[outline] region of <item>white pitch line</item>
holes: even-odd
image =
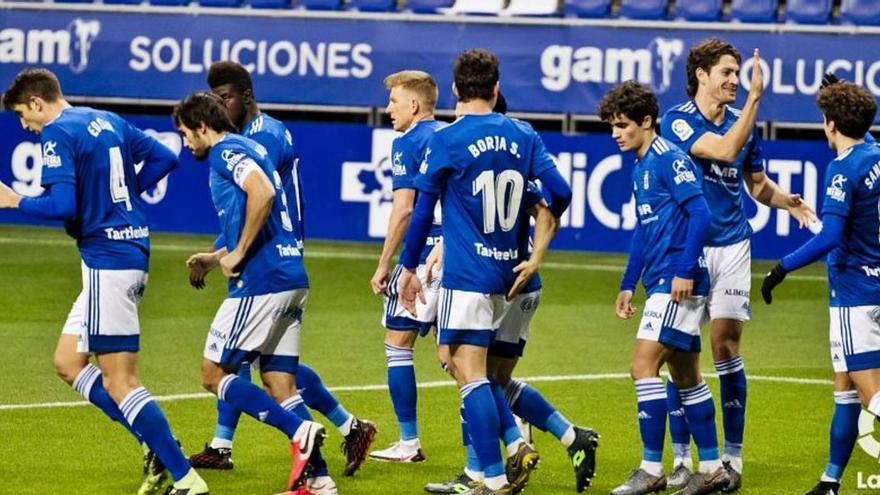
[[[622,273],[625,268],[623,265],[576,263],[546,262],[542,264],[542,269],[551,269],[578,270]],[[305,254],[305,258],[334,259],[377,260],[377,255],[362,253],[348,253],[336,251],[323,251],[319,249],[308,249]],[[0,244],[15,244],[57,246],[65,246],[74,247],[73,241],[50,239],[0,237]],[[157,243],[153,242],[151,246],[151,250],[162,251],[192,253],[200,249],[192,245]],[[825,282],[826,276],[793,274],[787,276],[787,280]],[[764,273],[754,273],[752,279],[763,279]]]
[[[551,375],[524,377],[517,377],[523,381],[535,383],[548,382],[585,381],[629,379],[631,375],[624,373],[602,373],[598,374]],[[87,406],[91,403],[84,401],[77,401],[73,402],[55,402],[24,404],[0,404],[0,411],[15,410],[27,410],[53,408],[70,408]],[[829,380],[777,376],[750,375],[747,380],[763,382],[829,386],[834,383]],[[204,393],[187,393],[159,396],[153,396],[159,402],[171,402],[185,400],[214,398],[214,394]],[[347,392],[380,391],[387,390],[387,385],[383,384],[344,386],[329,387],[330,392]],[[448,380],[432,381],[419,383],[417,387],[421,389],[447,387],[454,386],[455,382]],[[718,378],[716,373],[704,373],[703,377]]]

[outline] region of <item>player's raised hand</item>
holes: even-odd
[[[2,182],[0,182],[0,208],[17,208],[21,200],[21,196],[5,184]]]
[[[240,275],[240,270],[237,269],[244,256],[237,248],[224,256],[219,261],[220,265],[224,275],[228,278],[236,277]]]
[[[786,270],[783,268],[781,263],[778,263],[765,277],[762,284],[761,291],[762,296],[766,304],[772,304],[772,292],[775,287],[783,282],[787,274]]]
[[[426,260],[425,269],[425,284],[428,285],[432,282],[435,268],[438,272],[442,268],[443,246],[442,241],[435,244]]]
[[[380,263],[377,267],[375,272],[370,281],[371,287],[374,294],[378,295],[383,293],[387,290],[389,277],[389,269],[388,265],[384,263]]]
[[[806,203],[804,202],[799,194],[789,194],[787,200],[787,210],[798,222],[800,229],[807,227],[812,223],[818,221],[815,211]]]
[[[619,292],[615,305],[615,313],[620,318],[626,320],[635,315],[635,309],[631,303],[633,296],[633,292],[629,290],[624,290]]]
[[[759,49],[755,48],[752,59],[751,76],[749,90],[749,97],[758,100],[763,96],[764,88],[764,80]]]
[[[685,279],[677,277],[674,277],[672,283],[670,297],[673,302],[680,303],[692,296],[694,283],[692,279]]]
[[[525,285],[538,270],[540,265],[530,260],[528,261],[523,261],[513,268],[513,272],[517,274],[517,277],[507,295],[507,299],[511,300],[517,296]]]
[[[414,316],[417,316],[416,309],[416,297],[425,305],[426,300],[421,283],[413,270],[404,269],[398,279],[398,288],[399,298],[404,308]]]

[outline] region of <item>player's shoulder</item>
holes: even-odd
[[[659,135],[652,141],[650,148],[651,154],[657,159],[661,161],[672,161],[683,158],[689,159],[688,155],[681,150],[677,145],[668,139],[667,139]]]
[[[689,100],[673,106],[665,112],[661,120],[665,123],[667,119],[683,119],[689,121],[696,120],[699,116],[699,111],[694,100]]]
[[[725,105],[725,117],[727,120],[731,120],[735,121],[741,116],[742,110],[734,107],[730,105]]]

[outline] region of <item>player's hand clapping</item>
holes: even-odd
[[[416,297],[425,305],[426,300],[421,283],[414,270],[404,269],[398,279],[398,288],[399,298],[404,308],[414,316],[417,316],[416,307]]]
[[[685,279],[677,277],[674,277],[672,281],[670,297],[673,302],[680,303],[692,296],[694,283],[692,279]]]
[[[631,303],[633,296],[633,292],[629,290],[623,290],[619,292],[615,305],[615,312],[618,317],[625,320],[629,319],[635,315],[635,308]]]
[[[756,48],[753,54],[751,70],[751,76],[748,97],[749,98],[756,101],[762,98],[764,91],[764,84],[763,71],[761,63],[760,51]]]

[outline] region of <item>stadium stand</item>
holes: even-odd
[[[241,7],[243,3],[243,0],[198,0],[199,6],[210,7],[215,7],[232,8]]]
[[[406,8],[416,13],[435,13],[440,9],[450,8],[453,4],[454,0],[409,0],[405,5]]]
[[[862,25],[880,25],[880,1],[876,0],[843,0],[841,4],[839,20],[843,23]]]
[[[360,11],[377,12],[384,12],[395,11],[397,7],[397,3],[396,0],[351,0],[350,6]]]
[[[809,24],[825,24],[829,22],[832,9],[832,0],[788,0],[786,3],[786,20],[798,23]]]
[[[307,9],[312,10],[337,10],[342,9],[343,5],[343,0],[301,0],[301,5]]]
[[[291,7],[291,0],[251,0],[250,4],[252,8],[261,9],[285,9]]]
[[[667,0],[622,0],[620,8],[620,15],[625,18],[648,20],[656,20],[666,18],[668,6]]]
[[[611,6],[611,0],[566,0],[564,14],[580,17],[589,18],[602,18],[610,16]]]
[[[675,3],[674,14],[675,17],[691,21],[716,21],[720,19],[722,7],[722,0],[679,0]]]
[[[455,3],[447,12],[451,14],[484,15],[497,15],[501,13],[505,6],[505,0],[457,0]]]
[[[766,23],[775,21],[778,9],[778,4],[777,0],[733,0],[731,4],[731,9],[730,16],[732,20],[742,22],[753,22]]]
[[[502,12],[503,15],[525,16],[555,16],[560,14],[560,6],[558,0],[510,0],[510,4]]]

